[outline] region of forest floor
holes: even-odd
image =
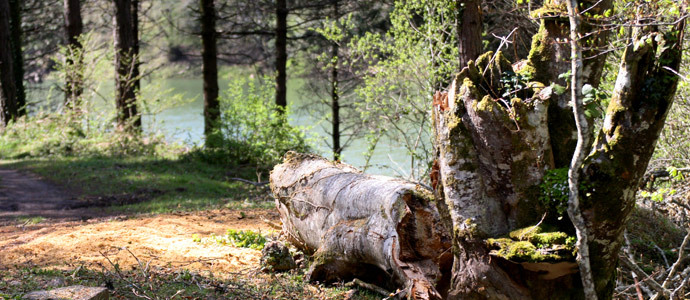
[[[112,287],[115,298],[127,299],[137,295],[148,295],[152,298],[170,298],[173,294],[194,298],[243,298],[247,299],[274,298],[343,298],[357,292],[346,289],[327,289],[302,283],[303,270],[279,275],[261,273],[259,261],[262,253],[258,250],[217,243],[211,237],[223,236],[229,230],[250,230],[275,239],[278,234],[268,224],[280,223],[276,209],[235,207],[192,211],[181,211],[157,214],[147,213],[131,214],[96,206],[68,188],[50,182],[30,172],[0,167],[0,299],[14,299],[33,289],[43,289],[62,286],[72,282]],[[197,291],[189,291],[189,285]]]

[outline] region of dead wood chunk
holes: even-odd
[[[287,271],[298,267],[294,260],[287,247],[283,243],[276,241],[271,241],[266,244],[262,251],[261,264],[264,270],[269,271]]]
[[[73,286],[65,287],[47,291],[38,291],[32,292],[24,296],[23,299],[42,300],[54,299],[67,300],[109,300],[109,293],[107,289],[103,287],[88,287],[80,285]]]

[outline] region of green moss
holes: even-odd
[[[542,232],[542,228],[538,226],[534,225],[536,226],[531,226],[515,230],[509,233],[509,237],[512,239],[520,241],[529,240],[532,235],[538,234]]]
[[[492,254],[514,262],[546,262],[569,261],[574,259],[575,246],[573,242],[575,237],[569,236],[564,232],[552,231],[550,227],[546,225],[539,226],[530,226],[518,229],[509,233],[508,237],[492,238],[486,240],[487,246],[492,249]]]
[[[527,60],[528,60],[527,65],[520,70],[520,73],[527,75],[532,80],[544,83],[550,83],[551,79],[549,77],[551,65],[551,58],[553,55],[553,51],[551,42],[547,40],[547,31],[543,20],[542,23],[537,33],[533,37],[529,54]]]
[[[544,233],[535,234],[530,237],[529,241],[535,244],[550,245],[561,244],[565,244],[568,237],[567,233],[561,232],[546,232]]]

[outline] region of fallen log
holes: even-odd
[[[349,281],[357,279],[391,290],[403,288],[408,299],[442,299],[447,290],[452,259],[449,236],[442,225],[431,193],[414,183],[389,177],[367,175],[348,165],[329,161],[317,156],[288,152],[282,164],[276,166],[270,176],[271,188],[280,212],[283,230],[289,241],[306,253],[313,254],[313,262],[308,272],[308,280],[326,282]]]

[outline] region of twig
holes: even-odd
[[[268,226],[277,230],[282,230],[282,226],[281,226],[262,217],[260,217],[261,221],[262,221],[268,225],[270,225]]]
[[[350,287],[351,288],[357,286],[377,293],[384,296],[389,296],[390,292],[376,285],[364,282],[358,278],[354,278],[351,282],[345,284],[346,287]]]
[[[645,280],[651,288],[655,290],[659,294],[668,295],[668,291],[666,290],[657,282],[649,275],[644,272],[637,264],[625,255],[621,255],[620,260],[624,265],[640,276],[645,277]]]
[[[237,181],[253,185],[259,187],[266,185],[270,183],[270,181],[256,182],[248,180],[241,178],[234,177],[232,178],[228,178],[228,180]]]
[[[671,268],[671,269],[662,285],[664,288],[668,288],[668,284],[670,284],[671,279],[675,274],[678,270],[682,261],[683,261],[685,252],[685,248],[690,240],[690,231],[688,231],[679,249],[678,256],[678,258]]]
[[[652,246],[657,250],[658,250],[662,257],[664,261],[665,267],[667,268],[671,267],[670,266],[667,259],[665,254],[663,250],[654,243],[652,241]]]

